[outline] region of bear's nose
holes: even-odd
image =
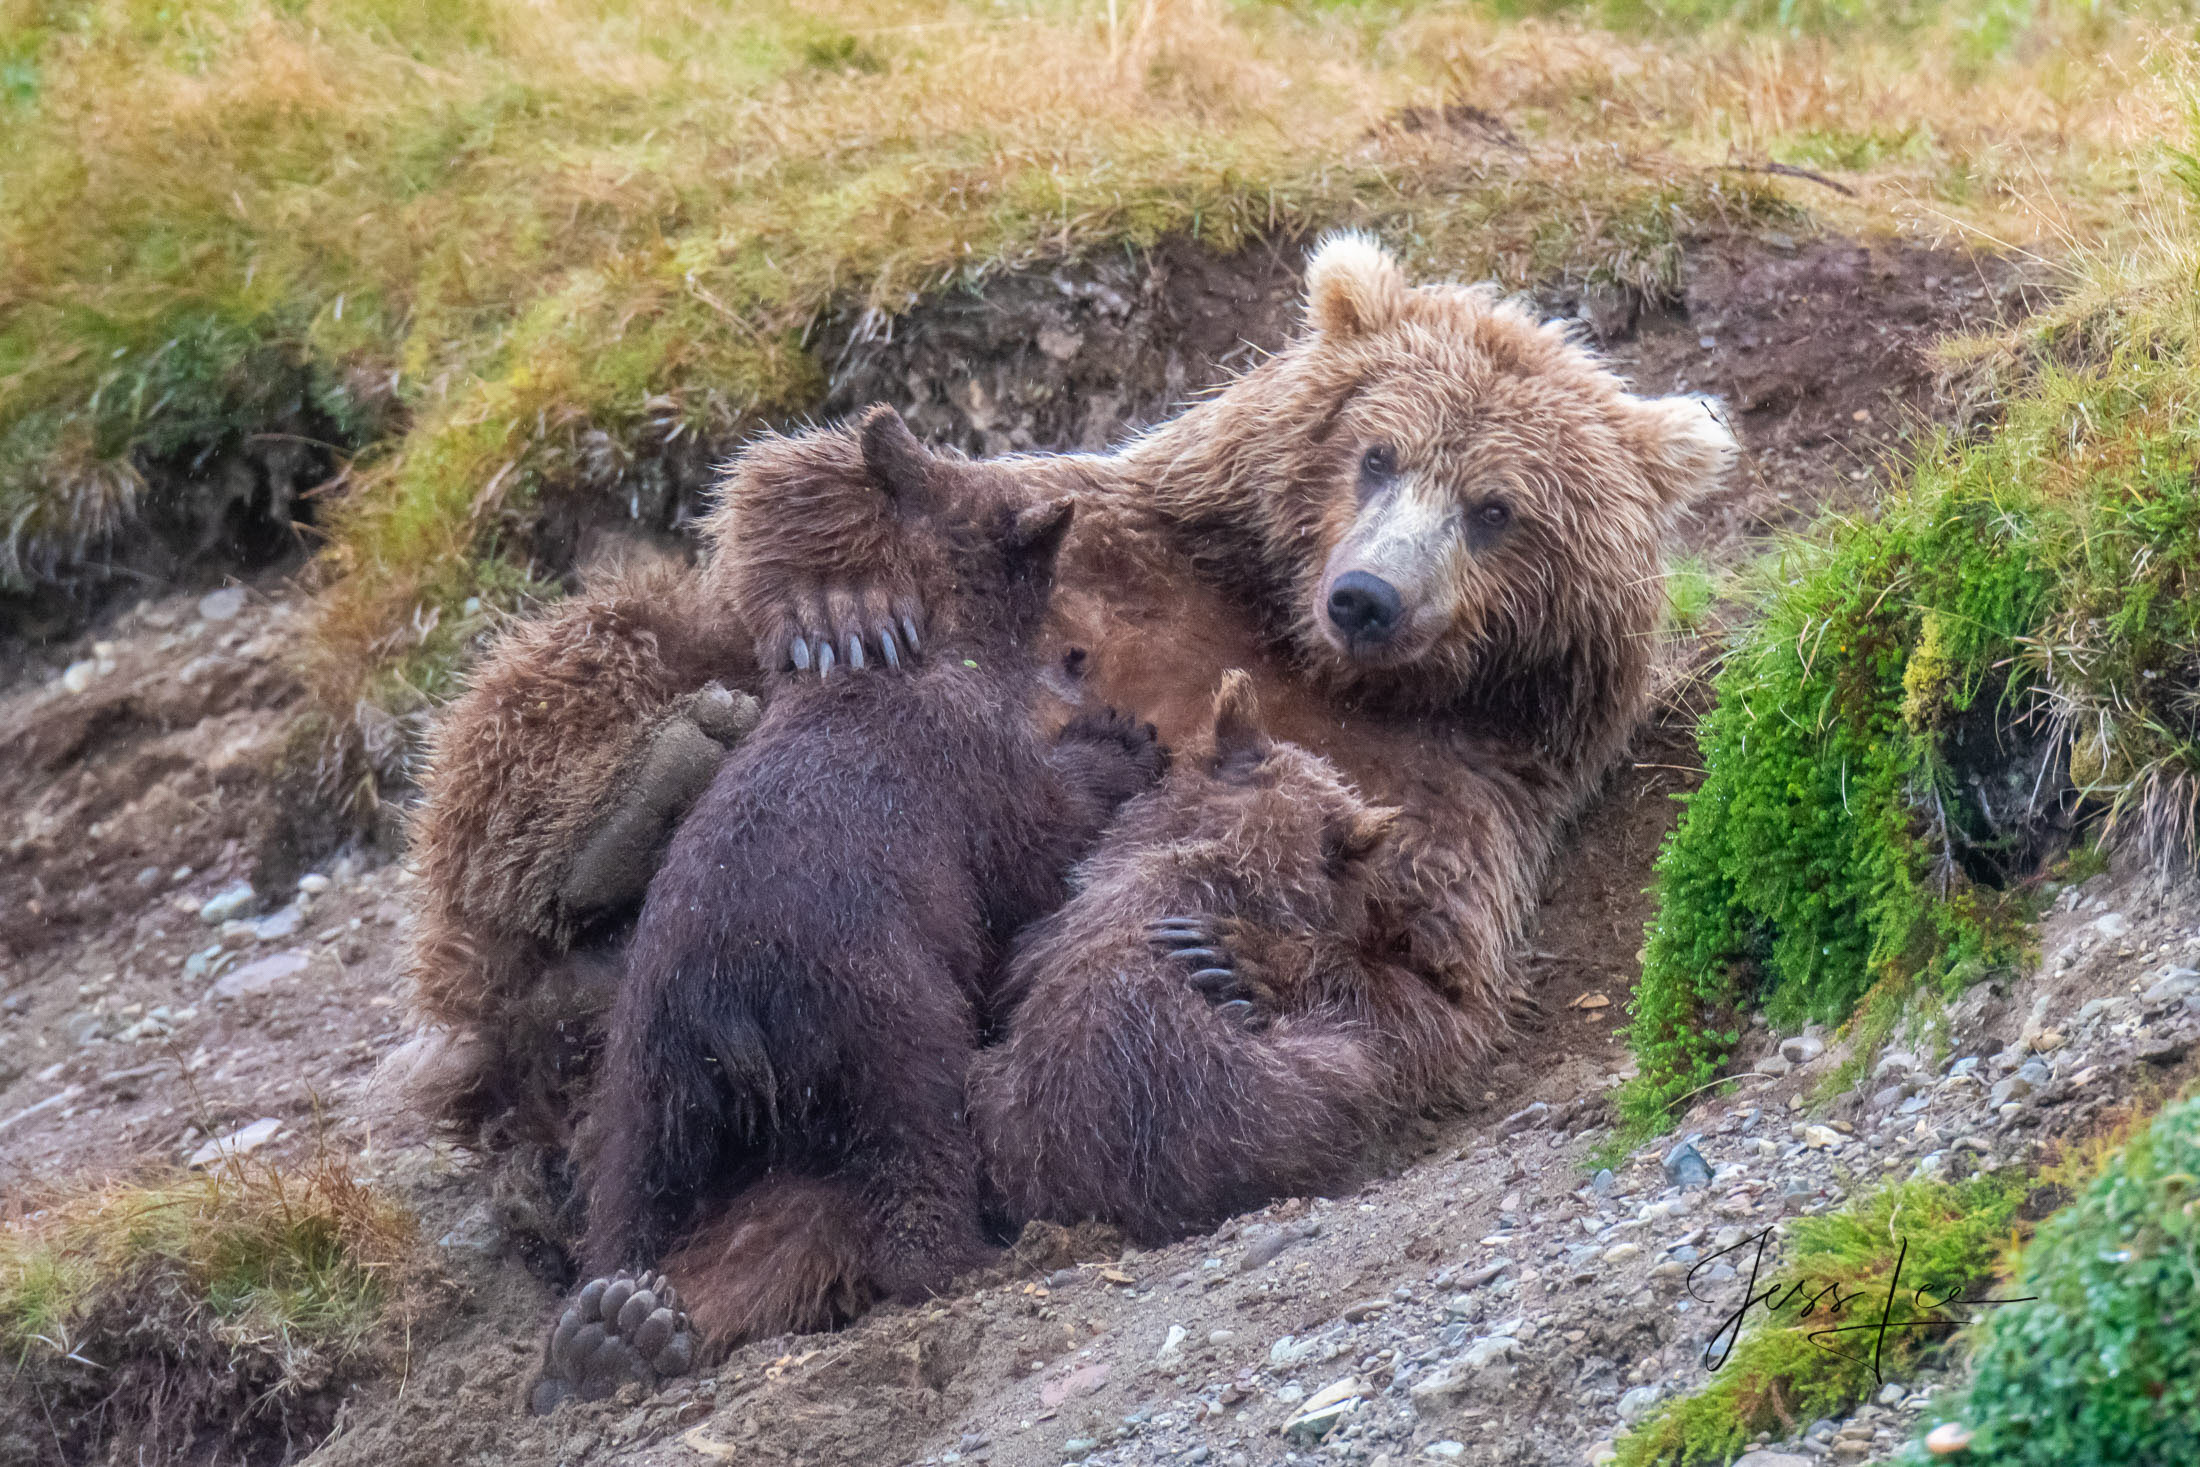
[[[1334,626],[1350,641],[1379,642],[1388,640],[1398,628],[1403,609],[1402,599],[1396,588],[1386,581],[1365,571],[1350,571],[1339,576],[1333,584],[1328,601],[1328,614]]]

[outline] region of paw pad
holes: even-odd
[[[693,1358],[693,1336],[675,1290],[661,1275],[646,1271],[638,1276],[626,1272],[589,1282],[571,1299],[555,1325],[547,1348],[543,1374],[534,1391],[533,1406],[539,1415],[570,1395],[584,1401],[604,1399],[630,1380],[651,1388],[661,1379],[686,1373]]]

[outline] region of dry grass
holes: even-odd
[[[290,373],[332,435],[361,446],[336,523],[315,662],[325,705],[413,706],[439,697],[470,597],[504,601],[526,588],[532,508],[547,494],[624,495],[633,466],[691,433],[715,445],[818,402],[822,376],[806,341],[823,310],[853,301],[892,314],[921,295],[1022,261],[1187,232],[1218,247],[1349,219],[1375,224],[1427,271],[1526,282],[1565,274],[1667,289],[1687,233],[1797,224],[1800,206],[1839,228],[1956,228],[2050,248],[2110,231],[2135,176],[2126,164],[2176,113],[2154,58],[2191,37],[2183,17],[2114,15],[2062,1],[1812,11],[1810,31],[1753,25],[1746,6],[1618,16],[1620,31],[1561,15],[1510,19],[1470,5],[1317,7],[1166,0],[1001,5],[883,0],[714,7],[660,0],[610,6],[567,0],[239,0],[189,7],[1,3],[0,118],[19,142],[0,163],[0,577],[19,586],[127,523],[143,464],[231,433],[267,406],[248,386]],[[1477,107],[1499,126],[1408,125],[1449,104]],[[1854,192],[1750,170],[1771,160],[1821,171]]]
[[[429,1287],[411,1217],[352,1178],[336,1158],[324,1154],[295,1172],[239,1160],[210,1176],[161,1175],[48,1198],[0,1224],[0,1353],[5,1356],[8,1432],[26,1440],[0,1443],[8,1460],[91,1460],[108,1447],[152,1464],[263,1440],[322,1430],[344,1384],[394,1358]]]

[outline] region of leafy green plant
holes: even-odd
[[[1946,1344],[1955,1324],[1876,1331],[1883,1318],[1955,1321],[1967,1313],[1962,1307],[1934,1308],[1952,1296],[1973,1294],[2006,1243],[2024,1189],[2002,1178],[1978,1178],[1961,1184],[1915,1179],[1882,1187],[1829,1214],[1795,1220],[1787,1245],[1788,1259],[1745,1296],[1761,1300],[1747,1323],[1710,1341],[1716,1370],[1709,1385],[1664,1407],[1616,1443],[1620,1467],[1724,1467],[1760,1433],[1784,1434],[1815,1418],[1840,1414],[1876,1390],[1881,1378],[1909,1371],[1922,1357]],[[1748,1251],[1733,1257],[1741,1277],[1728,1286],[1730,1308],[1740,1308],[1750,1276]]]
[[[1719,1075],[1753,1006],[1779,1024],[1845,1020],[1867,993],[1889,1005],[1922,987],[1948,991],[2022,955],[2033,902],[2021,879],[2052,847],[2060,804],[2074,801],[2100,831],[2178,860],[2200,852],[2200,433],[2189,405],[2200,388],[2200,314],[2186,288],[2195,254],[2183,232],[2154,238],[2152,274],[2076,300],[2013,338],[1994,369],[2007,414],[1990,438],[1934,445],[1874,519],[1838,522],[1788,546],[1759,576],[1756,619],[1733,641],[1699,737],[1706,776],[1657,862],[1658,904],[1632,1014],[1639,1073],[1620,1103],[1637,1134]]]
[[[1963,1461],[1987,1467],[2064,1467],[2068,1464],[2179,1464],[2200,1461],[2200,1096],[2171,1107],[2114,1159],[2079,1199],[2043,1224],[2023,1255],[2014,1295],[2038,1297],[1994,1311],[1976,1355],[1969,1395],[1953,1416],[1974,1432]],[[1932,1461],[1921,1449],[1911,1448],[1912,1461]]]

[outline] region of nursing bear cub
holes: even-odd
[[[1000,986],[1006,1038],[979,1055],[971,1077],[971,1109],[998,1204],[1010,1220],[1095,1218],[1120,1225],[1141,1242],[1162,1243],[1279,1196],[1327,1193],[1357,1176],[1383,1111],[1369,1100],[1383,1091],[1372,1032],[1356,1019],[1374,864],[1398,811],[1366,804],[1324,760],[1262,731],[1249,676],[1232,670],[1217,697],[1211,736],[1179,755],[1162,785],[1126,804],[1102,845],[1075,872],[1073,899],[1019,937]]]
[[[1104,713],[1075,717],[1050,741],[1039,734],[1036,640],[1072,507],[1066,500],[1029,502],[1002,468],[930,456],[889,408],[876,411],[859,429],[874,525],[926,595],[925,655],[896,676],[881,672],[776,679],[761,721],[727,759],[678,832],[646,895],[616,1002],[580,1166],[588,1213],[584,1263],[595,1273],[663,1266],[678,1293],[651,1275],[590,1283],[554,1331],[545,1378],[587,1397],[685,1365],[680,1296],[706,1346],[838,1324],[877,1299],[921,1299],[988,1255],[981,1229],[978,1152],[965,1116],[965,1072],[978,1047],[1000,943],[1063,900],[1065,875],[1123,800],[1158,777],[1163,760],[1152,731]],[[766,595],[764,567],[734,591]]]

